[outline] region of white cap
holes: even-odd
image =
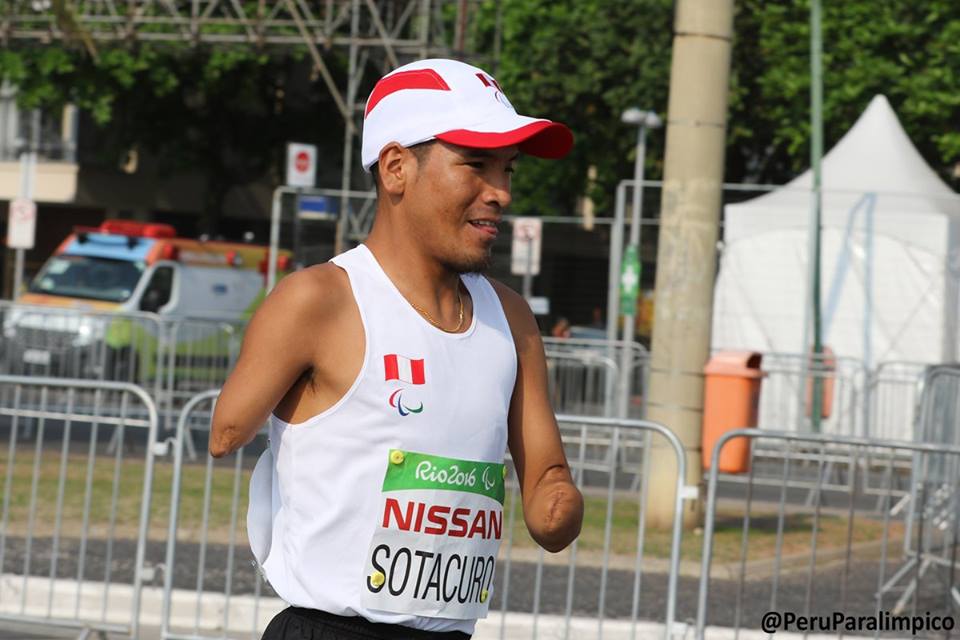
[[[435,139],[470,148],[496,148],[515,145],[524,153],[539,157],[556,159],[565,156],[573,145],[573,134],[565,125],[547,120],[518,115],[495,79],[481,69],[455,60],[441,59],[426,59],[402,66],[378,80],[367,101],[362,136],[362,165],[367,172],[378,161],[380,152],[388,143],[395,142],[405,147]]]

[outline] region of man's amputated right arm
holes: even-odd
[[[210,434],[209,449],[214,458],[227,455],[251,441],[274,409],[301,375],[312,368],[317,339],[316,318],[320,310],[318,286],[315,275],[307,272],[298,272],[283,279],[255,313],[248,326],[237,363],[224,385],[215,408]]]

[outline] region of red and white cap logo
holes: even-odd
[[[573,145],[573,134],[565,125],[548,120],[518,115],[496,80],[481,69],[458,61],[445,59],[427,59],[405,65],[384,76],[376,85],[367,100],[362,138],[362,165],[367,172],[378,161],[380,152],[388,143],[395,142],[405,147],[435,139],[470,148],[495,148],[518,145],[521,152],[538,157],[555,159],[565,156]]]

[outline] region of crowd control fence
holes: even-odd
[[[566,638],[619,637],[614,631],[656,622],[669,635],[676,615],[683,502],[697,491],[683,485],[686,471],[682,446],[674,434],[660,425],[644,421],[560,415],[558,419],[565,432],[578,435],[564,441],[576,481],[585,494],[586,510],[585,527],[577,543],[560,554],[545,554],[531,539],[524,524],[516,477],[509,459],[501,526],[502,541],[491,594],[490,616],[480,623],[487,637],[562,637]],[[173,452],[174,468],[165,567],[173,568],[165,573],[161,637],[168,640],[258,636],[272,617],[284,606],[261,576],[249,548],[246,528],[247,490],[254,465],[268,444],[265,431],[232,455],[192,463],[186,455],[188,438],[198,450],[206,446],[216,391],[196,395],[185,406],[179,420]],[[672,517],[665,530],[646,530],[647,495],[627,490],[631,477],[618,461],[617,449],[627,433],[647,442],[646,469],[653,454],[674,461],[676,473],[669,482],[674,495]],[[599,441],[612,450],[590,461],[587,451]],[[605,474],[602,485],[583,486],[586,473]],[[656,598],[645,598],[646,590],[659,594]]]
[[[958,567],[958,519],[960,515],[960,457],[943,454],[917,460],[916,456],[910,461],[916,477],[924,478],[923,482],[913,481],[910,486],[910,499],[915,508],[906,510],[908,523],[917,523],[918,535],[907,539],[904,544],[904,561],[897,573],[882,587],[883,593],[896,592],[901,586],[903,590],[898,603],[901,607],[920,590],[924,579],[932,576],[946,584],[947,600],[960,606],[960,591],[954,583],[954,573]],[[954,365],[927,366],[921,382],[917,412],[916,434],[919,442],[938,447],[940,451],[960,450],[960,434],[957,429],[960,416],[960,366]]]
[[[153,488],[155,442],[158,425],[158,413],[149,395],[133,384],[0,375],[0,443],[3,461],[0,530],[0,618],[32,625],[73,628],[88,632],[138,634],[142,591],[153,570],[144,562]]]
[[[914,430],[918,416],[919,396],[923,389],[923,377],[929,366],[923,363],[896,361],[880,362],[870,375],[869,397],[871,422],[867,435],[875,439],[908,441],[916,439]]]
[[[206,455],[192,462],[187,454],[192,447],[206,452],[209,441],[210,420],[219,391],[208,391],[195,396],[185,403],[177,424],[173,450],[173,475],[165,559],[164,589],[161,616],[161,639],[249,637],[258,638],[271,618],[285,606],[264,581],[251,552],[246,531],[246,517],[250,476],[257,459],[268,446],[266,431],[261,431],[250,444],[219,460]]]
[[[621,340],[544,337],[543,342],[549,358],[549,354],[562,354],[569,357],[591,359],[602,358],[604,362],[611,362],[615,367],[615,375],[605,380],[603,399],[612,398],[614,403],[604,417],[617,417],[646,418],[646,404],[650,367],[650,353],[638,342],[626,344]],[[582,407],[573,404],[568,411],[566,405],[560,404],[554,408],[559,413],[570,413],[578,415],[602,415],[598,412],[585,413]],[[618,405],[628,408],[625,415],[618,415]],[[624,363],[628,364],[626,375],[621,372]],[[604,412],[608,410],[607,405],[603,404]]]
[[[823,355],[816,357],[785,353],[764,353],[762,360],[763,379],[759,401],[758,426],[763,429],[787,429],[802,433],[818,432],[831,435],[866,436],[868,421],[866,397],[868,373],[861,360]],[[823,398],[820,425],[814,423],[813,400],[814,388],[818,382],[822,390]]]
[[[37,306],[0,301],[0,374],[131,382],[148,391],[158,407],[161,431],[172,434],[182,404],[198,392],[221,387],[238,356],[246,324],[214,318],[172,318],[150,313],[114,313],[85,308]],[[882,362],[870,373],[859,360],[825,355],[815,359],[800,354],[763,353],[763,374],[757,424],[761,428],[786,429],[802,433],[817,432],[810,415],[813,380],[819,381],[824,393],[824,414],[819,426],[820,433],[886,439],[912,439],[918,388],[927,365],[905,362]],[[637,342],[627,345],[618,340],[545,337],[549,391],[556,412],[588,416],[646,418],[651,361],[649,352]],[[621,443],[622,455],[636,457],[628,443]]]
[[[814,364],[797,354],[764,354],[759,428],[734,435],[752,441],[749,472],[735,476],[711,474],[703,575],[680,562],[680,512],[697,490],[684,486],[685,459],[675,435],[655,423],[613,416],[621,386],[622,345],[600,341],[546,339],[549,383],[567,456],[587,503],[586,528],[575,546],[556,556],[540,552],[524,528],[515,475],[510,467],[503,516],[503,540],[485,632],[505,637],[627,637],[654,619],[671,634],[696,617],[701,637],[707,624],[752,627],[758,600],[816,610],[824,603],[864,603],[906,612],[946,602],[960,602],[953,580],[957,552],[959,367],[883,362],[869,377],[860,362],[834,358]],[[268,444],[263,433],[233,455],[216,461],[205,454],[217,390],[239,353],[244,325],[207,319],[166,320],[151,314],[101,314],[1,304],[0,364],[17,375],[0,375],[0,442],[5,443],[0,541],[0,619],[134,635],[141,623],[161,625],[163,638],[256,637],[282,605],[253,564],[246,533],[247,488],[254,463]],[[677,473],[655,490],[673,489],[676,518],[664,530],[647,528],[651,457],[676,459]],[[631,350],[631,408],[645,407],[649,361],[642,349]],[[831,395],[819,435],[813,432],[807,409],[814,376]],[[713,556],[712,538],[740,534],[742,557]],[[676,597],[679,582],[701,579],[699,603]]]
[[[623,341],[610,341],[598,339],[545,337],[543,341],[546,351],[548,378],[548,390],[553,408],[557,413],[580,416],[645,418],[650,368],[649,352],[637,342],[625,346]],[[617,451],[622,467],[633,474],[632,488],[636,489],[639,485],[641,466],[639,461],[643,454],[642,442],[632,431],[622,434]],[[587,458],[592,461],[598,455],[608,455],[611,451],[609,441],[603,440],[610,434],[596,433],[588,449]],[[580,436],[561,426],[561,433],[566,441]],[[625,362],[629,369],[625,376],[621,370]],[[600,460],[598,464],[609,465],[608,461]],[[591,475],[586,477],[589,484]]]
[[[157,397],[161,389],[163,357],[166,346],[165,333],[160,316],[148,313],[117,313],[67,307],[38,306],[0,301],[0,323],[3,333],[0,343],[0,374],[74,379],[101,380],[136,384]]]
[[[522,523],[522,512],[519,506],[519,487],[512,472],[510,476],[506,531],[498,574],[503,577],[490,608],[498,610],[499,637],[599,638],[617,629],[619,637],[636,637],[641,619],[661,623],[665,638],[672,638],[675,628],[684,500],[697,496],[697,488],[685,486],[686,460],[682,445],[672,432],[656,423],[641,420],[590,418],[560,415],[556,417],[562,429],[578,429],[581,437],[565,441],[567,459],[585,499],[585,526],[578,540],[562,554],[549,557],[532,543]],[[623,440],[630,438],[644,442],[641,464],[644,476],[649,477],[653,455],[674,462],[673,473],[657,491],[672,496],[672,520],[667,527],[654,531],[647,528],[649,491],[632,491],[627,488],[634,471],[624,468],[618,450]],[[606,468],[586,456],[592,442],[607,442],[611,451],[600,459],[608,461]],[[605,488],[597,490],[583,482],[589,472],[605,474]],[[648,599],[645,589],[663,596]],[[510,621],[519,614],[521,618],[519,625]],[[587,626],[591,617],[596,627]]]
[[[918,401],[916,433],[919,441],[952,446],[960,446],[960,379],[960,365],[940,365],[927,367],[923,374],[922,381],[918,386],[920,390]]]
[[[149,393],[159,411],[161,431],[172,433],[180,410],[184,403],[197,392],[221,387],[238,356],[245,324],[210,318],[170,318],[150,313],[118,313],[93,311],[88,309],[58,308],[0,302],[0,324],[3,334],[0,344],[0,374],[124,382],[138,385]]]
[[[586,351],[577,352],[562,350],[554,351],[546,350],[548,392],[554,410],[558,412],[573,415],[613,417],[616,406],[615,394],[620,373],[616,362],[602,353]]]
[[[954,574],[957,556],[960,473],[960,447],[837,436],[746,429],[728,432],[715,445],[709,474],[697,616],[697,638],[728,637],[743,630],[760,629],[764,612],[791,612],[798,616],[843,614],[855,617],[950,616],[960,602]],[[780,482],[775,486],[755,480],[752,463],[745,484],[729,484],[729,477],[716,471],[720,450],[733,439],[746,438],[754,448],[781,449]],[[847,468],[842,481],[832,481],[823,470],[828,463]],[[899,482],[898,460],[910,458],[911,472],[906,483]],[[816,469],[801,463],[816,459]],[[944,636],[932,630],[930,637]]]

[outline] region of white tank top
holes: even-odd
[[[302,423],[292,425],[270,415],[270,446],[252,476],[247,529],[253,551],[274,591],[291,605],[427,630],[473,632],[477,617],[485,617],[491,599],[495,562],[504,524],[502,515],[508,411],[516,376],[516,350],[498,295],[484,277],[473,274],[461,278],[473,302],[473,321],[464,333],[450,334],[431,326],[403,297],[363,244],[331,260],[347,272],[363,323],[365,342],[363,365],[351,388],[334,406]]]

